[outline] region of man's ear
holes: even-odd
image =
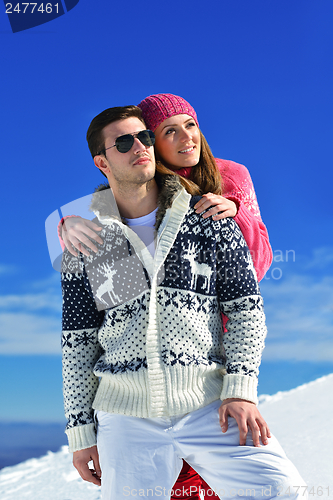
[[[106,176],[107,176],[107,174],[110,170],[110,168],[104,156],[100,155],[96,155],[94,158],[94,163],[99,170]]]

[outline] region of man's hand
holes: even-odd
[[[86,481],[91,482],[99,486],[101,485],[101,471],[99,463],[99,457],[97,449],[97,445],[89,448],[77,451],[73,453],[73,464],[79,473],[82,479]],[[89,469],[88,464],[91,460],[93,461],[94,469]]]
[[[266,422],[261,415],[255,404],[241,399],[225,399],[219,409],[220,423],[222,430],[225,434],[228,428],[228,416],[235,418],[239,428],[240,440],[240,445],[246,445],[246,439],[249,429],[251,432],[254,446],[260,447],[259,438],[261,434],[261,440],[264,445],[268,444],[268,438],[272,437]]]

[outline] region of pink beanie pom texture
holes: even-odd
[[[199,127],[196,113],[193,107],[183,98],[172,94],[157,94],[148,96],[137,105],[142,111],[142,115],[148,129],[155,131],[158,126],[166,119],[179,114],[186,114],[192,117]]]

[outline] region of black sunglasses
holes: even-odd
[[[117,138],[114,145],[110,147],[104,149],[97,153],[98,156],[107,150],[113,148],[115,146],[120,153],[127,153],[132,147],[134,143],[134,139],[137,137],[144,146],[150,147],[154,145],[155,141],[155,137],[154,133],[150,130],[144,130],[137,133],[123,135]]]

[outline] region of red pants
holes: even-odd
[[[183,461],[183,467],[175,484],[173,488],[174,494],[171,498],[171,500],[200,500],[199,493],[200,489],[205,491],[205,494],[204,498],[208,500],[220,500],[215,494],[211,494],[212,492],[209,486],[196,472],[187,462]],[[206,494],[209,489],[209,495]],[[190,491],[190,486],[192,488]]]

